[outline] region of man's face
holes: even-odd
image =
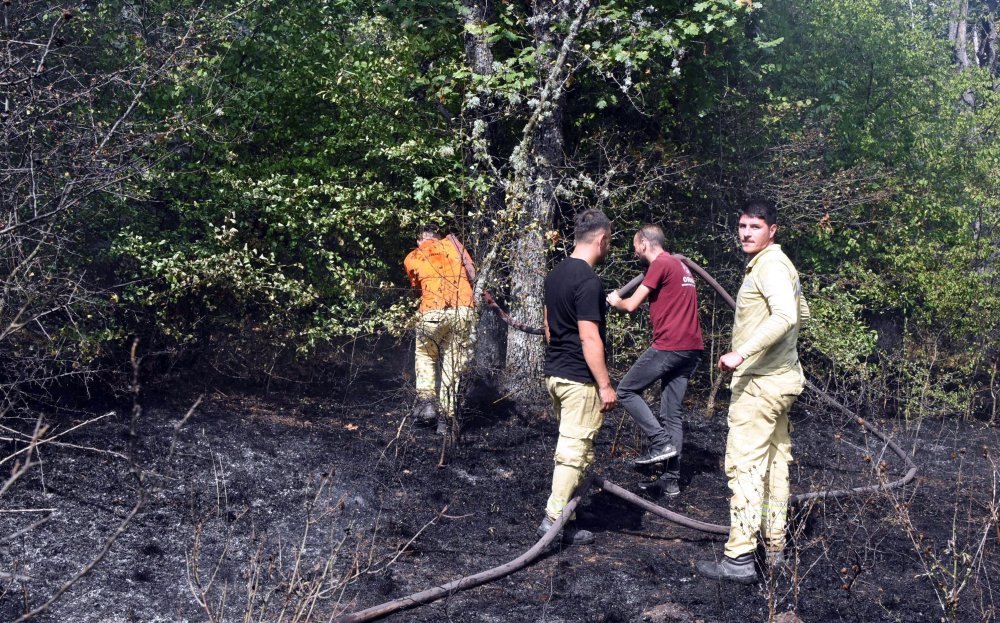
[[[635,236],[633,240],[634,249],[636,257],[637,257],[642,265],[647,266],[650,264],[644,256],[648,243],[645,239],[640,236]]]
[[[753,217],[746,215],[742,215],[739,220],[738,233],[739,238],[743,251],[747,254],[751,256],[755,255],[773,243],[775,234],[777,229],[777,224],[768,226],[764,219],[757,217]]]

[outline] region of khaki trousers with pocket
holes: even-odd
[[[730,533],[724,554],[733,558],[756,550],[758,529],[764,534],[769,551],[778,551],[784,548],[790,490],[788,464],[792,460],[789,412],[804,385],[803,373],[799,369],[776,375],[734,377],[728,419],[729,428],[725,459],[725,469],[732,494],[730,506]]]
[[[437,400],[441,413],[450,418],[454,417],[458,395],[460,378],[472,354],[471,334],[475,323],[475,311],[470,306],[425,311],[418,315],[415,344],[415,363],[416,391],[420,398]]]
[[[551,493],[546,506],[546,514],[549,519],[556,520],[583,479],[586,471],[594,461],[593,443],[603,422],[600,397],[596,383],[581,383],[557,377],[546,377],[546,386],[553,402],[553,413],[559,422],[559,434],[554,457],[554,468]]]

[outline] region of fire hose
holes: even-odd
[[[572,515],[581,498],[591,486],[596,486],[611,494],[673,523],[702,532],[725,535],[729,534],[729,526],[701,521],[670,510],[638,496],[610,481],[596,476],[590,476],[585,479],[552,527],[528,550],[510,562],[448,583],[338,618],[336,623],[360,623],[383,617],[400,610],[429,603],[463,590],[484,584],[511,574],[525,567],[546,550],[557,537],[565,524]],[[910,482],[916,475],[918,468],[909,455],[884,433],[808,380],[805,386],[831,408],[854,419],[865,431],[878,437],[904,464],[907,470],[903,477],[892,481],[845,489],[812,491],[791,496],[790,504],[795,505],[812,500],[844,497],[901,487]],[[682,254],[673,255],[706,282],[731,308],[736,309],[735,301],[716,280],[697,264]],[[542,335],[543,329],[528,326],[514,320],[496,302],[488,292],[484,292],[484,301],[510,326],[528,333]],[[620,294],[629,292],[640,284],[645,275],[640,275],[617,290]]]

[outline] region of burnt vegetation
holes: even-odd
[[[621,233],[650,220],[664,226],[671,248],[700,262],[731,291],[738,285],[742,258],[732,247],[733,205],[752,193],[775,201],[783,212],[780,239],[799,267],[816,320],[802,337],[804,358],[819,387],[890,435],[921,469],[916,480],[899,489],[804,502],[794,509],[788,564],[754,587],[722,585],[696,577],[693,560],[721,554],[722,540],[665,521],[596,489],[583,499],[579,522],[599,536],[594,546],[551,550],[517,574],[388,618],[410,621],[996,621],[1000,531],[998,223],[997,2],[733,2],[353,2],[1,2],[0,10],[0,621],[327,621],[507,562],[532,546],[548,489],[556,427],[538,382],[539,337],[507,329],[482,308],[475,366],[465,387],[462,435],[451,443],[412,423],[412,307],[400,265],[417,222],[438,222],[466,240],[480,267],[480,287],[529,325],[540,319],[538,284],[549,266],[569,251],[568,224],[579,207],[601,207]],[[659,503],[702,521],[726,523],[724,380],[706,364],[728,346],[731,314],[712,293],[699,287],[707,351],[686,403],[686,439],[680,497]],[[899,479],[905,469],[880,438],[809,393],[794,408],[793,494],[876,485]],[[632,471],[643,437],[620,409],[608,415],[597,444],[597,474],[630,490],[653,473]],[[649,323],[638,314],[611,318],[609,355],[616,380],[646,344]],[[635,275],[628,239],[618,240],[601,277],[613,288]]]
[[[431,429],[412,426],[406,392],[385,390],[405,384],[402,352],[390,357],[363,365],[351,385],[263,397],[238,391],[211,390],[193,411],[187,403],[148,404],[131,432],[128,413],[114,413],[60,436],[61,445],[35,447],[30,471],[5,492],[3,619],[15,620],[71,578],[87,556],[113,537],[114,543],[104,560],[36,618],[51,621],[329,620],[505,563],[531,547],[549,485],[556,425],[543,404],[529,405],[530,419],[521,419],[503,403],[467,401],[463,438],[440,466],[441,440]],[[413,621],[465,620],[690,621],[772,620],[791,611],[805,621],[990,621],[995,615],[992,580],[997,571],[998,494],[995,431],[960,421],[933,418],[918,431],[890,430],[921,466],[920,478],[905,489],[806,502],[793,509],[788,565],[754,587],[719,584],[696,576],[693,560],[721,554],[722,538],[677,526],[597,490],[587,494],[577,519],[599,537],[593,546],[551,550],[522,572],[386,619]],[[877,438],[807,397],[792,411],[796,434],[793,492],[856,487],[899,478],[903,467]],[[728,492],[721,466],[726,431],[724,410],[706,415],[697,396],[684,413],[689,435],[682,468],[682,494],[662,505],[702,521],[726,523]],[[642,451],[641,434],[622,411],[611,413],[597,443],[596,473],[628,488],[653,474],[635,472],[628,461]],[[134,517],[128,516],[139,498],[146,500]]]

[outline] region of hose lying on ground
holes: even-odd
[[[670,510],[646,500],[603,478],[590,475],[580,486],[557,520],[546,534],[525,553],[506,564],[430,589],[338,618],[336,623],[361,623],[379,618],[400,610],[432,602],[460,591],[501,578],[523,568],[539,556],[555,539],[587,490],[595,484],[607,492],[663,518],[682,526],[707,533],[728,535],[729,526],[700,521]],[[790,503],[794,505],[811,500],[843,497],[900,487],[911,481],[919,469],[906,452],[882,432],[808,380],[805,385],[827,405],[844,414],[854,418],[857,423],[883,441],[887,447],[903,461],[908,470],[903,477],[893,481],[849,489],[814,491],[791,496]],[[735,300],[701,267],[683,255],[673,254],[707,283],[735,310]],[[509,326],[533,334],[544,334],[543,329],[530,327],[515,321],[499,306],[488,292],[484,292],[484,300]],[[617,291],[625,295],[640,284],[645,275],[639,275]]]
[[[503,577],[523,568],[544,552],[559,535],[564,525],[573,514],[583,495],[587,492],[594,481],[594,477],[587,477],[576,490],[574,496],[564,508],[561,514],[546,533],[525,553],[506,564],[392,601],[360,611],[342,616],[334,621],[338,623],[359,623],[376,619],[400,610],[432,602],[460,591],[480,585]]]

